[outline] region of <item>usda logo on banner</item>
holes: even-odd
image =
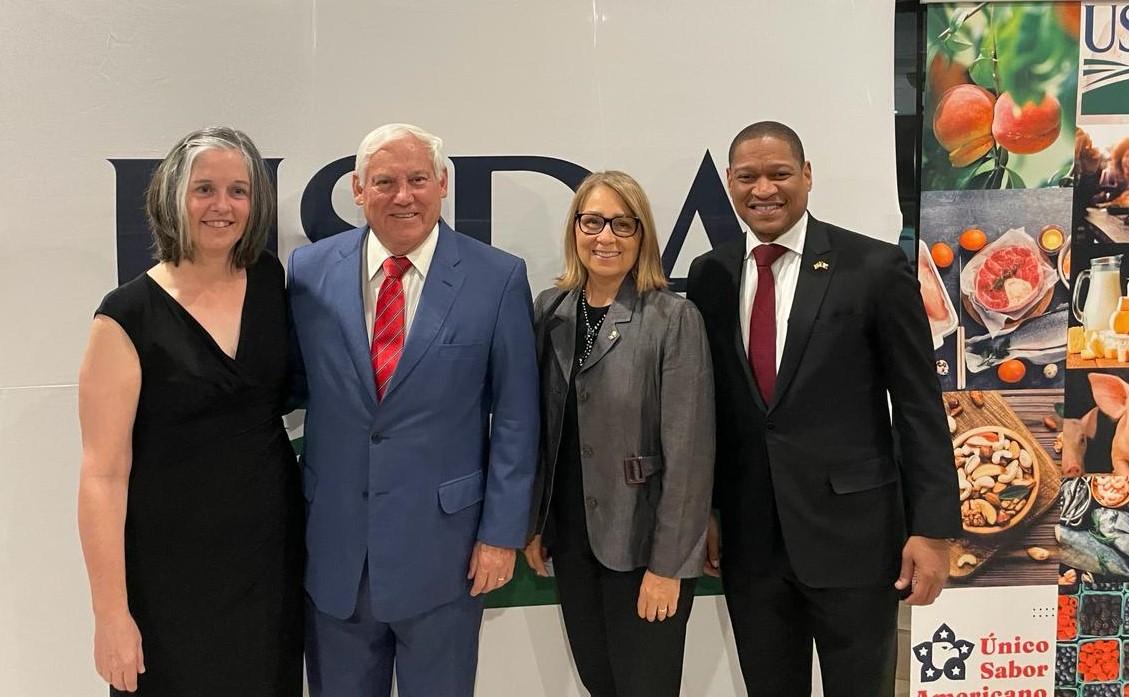
[[[1129,120],[1129,4],[1083,5],[1080,48],[1079,103],[1079,123],[1109,123]]]

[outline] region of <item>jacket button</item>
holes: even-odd
[[[374,431],[371,435],[370,439],[372,443],[377,443],[381,442],[382,438],[383,438],[381,434]]]
[[[587,457],[591,457],[594,453],[594,449],[587,445],[584,445],[581,450],[582,456]]]
[[[586,402],[590,394],[586,391],[580,391],[577,396],[580,402]]]
[[[597,499],[593,497],[587,497],[586,502],[589,509],[596,509],[598,505]]]
[[[775,425],[773,422],[769,421],[770,422],[766,422],[765,426],[766,430],[772,431],[775,430]]]
[[[369,496],[369,494],[368,490],[365,490],[361,492],[361,498],[364,500],[368,500]]]

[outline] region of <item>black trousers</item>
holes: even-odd
[[[786,566],[782,572],[765,577],[752,578],[737,569],[725,569],[723,564],[723,584],[744,681],[749,695],[759,697],[810,697],[813,638],[819,655],[824,697],[888,697],[893,694],[896,665],[896,639],[898,596],[892,585],[880,587],[816,589],[801,584]]]
[[[645,569],[622,572],[606,569],[587,548],[554,554],[553,562],[567,636],[580,678],[592,697],[678,697],[680,690],[687,621],[691,610],[696,579],[682,580],[676,614],[663,621],[648,622],[637,615],[637,604],[639,589]]]

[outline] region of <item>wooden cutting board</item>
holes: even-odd
[[[1060,479],[1059,470],[1050,456],[1022,421],[998,393],[983,391],[983,407],[977,407],[967,392],[945,392],[946,410],[949,401],[955,399],[963,409],[954,419],[957,426],[954,438],[972,429],[987,426],[1000,426],[1015,432],[1027,444],[1034,457],[1040,478],[1032,508],[1013,526],[997,533],[987,534],[975,534],[966,532],[950,546],[950,579],[958,581],[968,579],[997,553],[1011,549],[1021,543],[1026,529],[1032,522],[1057,502]],[[957,566],[958,559],[965,554],[972,554],[978,561],[973,565]]]

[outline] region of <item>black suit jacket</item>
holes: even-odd
[[[901,548],[908,534],[939,538],[961,534],[957,483],[927,319],[912,268],[898,247],[809,218],[805,244],[772,404],[763,403],[745,356],[738,309],[745,239],[723,244],[693,261],[689,274],[687,296],[698,305],[704,319],[714,365],[717,429],[715,503],[721,514],[724,574],[759,577],[773,571],[773,542],[779,533],[797,579],[812,587],[857,587],[891,583],[898,575]],[[893,426],[886,394],[893,406]]]

